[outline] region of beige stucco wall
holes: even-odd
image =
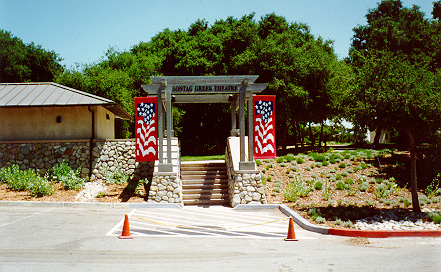
[[[92,135],[92,128],[91,124],[92,120],[91,113],[86,106],[67,106],[65,107],[38,107],[16,108],[0,108],[0,141],[38,140],[60,140],[83,139],[89,139]],[[95,111],[95,139],[110,139],[114,138],[114,114],[99,106],[95,106],[91,109]],[[57,123],[57,116],[61,116],[61,123]],[[106,113],[109,114],[110,119],[106,120]]]
[[[95,130],[96,138],[99,139],[114,139],[115,135],[114,126],[115,122],[114,120],[115,118],[113,113],[102,107],[96,107],[95,110],[95,121],[96,119]],[[106,113],[109,117],[109,119],[107,119]]]

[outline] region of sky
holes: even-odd
[[[216,0],[72,0],[0,0],[0,28],[10,32],[27,44],[33,42],[47,50],[54,51],[63,59],[62,64],[67,68],[73,68],[75,64],[89,64],[100,61],[111,46],[120,51],[126,51],[140,42],[148,42],[157,34],[167,28],[171,30],[187,30],[191,24],[200,19],[205,19],[211,25],[216,21],[232,16],[239,19],[243,16],[254,12],[256,21],[266,14],[274,13],[285,18],[289,22],[299,22],[306,23],[314,36],[334,41],[334,49],[340,59],[347,57],[354,26],[367,24],[365,16],[369,9],[377,7],[378,0]],[[404,7],[418,5],[425,14],[430,19],[434,0],[402,0]]]

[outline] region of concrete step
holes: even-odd
[[[207,190],[214,189],[228,189],[228,183],[213,182],[212,184],[211,182],[209,183],[187,183],[183,183],[183,190],[202,189],[209,189]]]
[[[227,199],[223,200],[223,199],[210,200],[204,199],[198,200],[200,199],[193,199],[189,200],[183,200],[184,206],[187,205],[194,205],[209,206],[216,205],[229,206],[229,200]]]
[[[183,194],[183,199],[187,200],[188,199],[199,199],[197,200],[206,199],[223,199],[228,198],[228,194],[216,193],[198,193],[200,194],[194,193],[196,194]]]
[[[228,188],[209,188],[203,187],[205,188],[183,188],[183,194],[185,195],[204,194],[224,194],[222,195],[228,194]]]
[[[192,170],[190,171],[186,170],[182,170],[182,167],[181,169],[181,175],[189,176],[192,175],[212,176],[227,176],[227,172],[226,171],[218,170]]]

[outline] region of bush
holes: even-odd
[[[43,177],[34,169],[30,169],[26,171],[20,170],[18,165],[11,165],[13,166],[0,169],[0,179],[3,183],[7,183],[10,189],[16,191],[21,191],[25,190],[29,192],[32,196],[39,197],[52,194],[54,190],[50,181],[49,183],[49,175],[47,174]]]
[[[111,184],[123,184],[127,182],[128,182],[129,176],[130,175],[126,175],[122,169],[118,167],[113,172],[109,170],[106,168],[104,168],[103,173],[103,175],[106,179],[106,183]]]
[[[278,157],[276,161],[277,163],[281,163],[284,162],[284,158],[282,157]]]
[[[314,188],[317,190],[321,190],[323,186],[323,183],[321,181],[317,181],[316,183],[315,181]]]
[[[346,187],[343,181],[341,181],[341,180],[337,182],[336,187],[337,190],[345,190],[346,188]]]
[[[65,189],[70,190],[78,190],[82,189],[85,183],[85,179],[80,177],[81,172],[81,168],[79,168],[75,171],[71,169],[71,168],[67,163],[63,161],[62,163],[58,164],[53,167],[54,176],[53,179],[59,182],[63,185]]]
[[[298,170],[298,168],[297,167],[293,165],[292,167],[291,165],[291,170],[295,172],[299,171]]]
[[[346,164],[344,163],[340,163],[339,166],[339,168],[346,168]]]
[[[366,182],[362,182],[359,186],[358,190],[359,189],[361,191],[367,191],[369,187],[369,184]]]
[[[441,222],[441,212],[430,212],[429,214],[428,212],[427,218],[432,221],[436,224],[440,224]]]
[[[350,174],[346,171],[342,171],[341,174],[341,176],[346,177]]]

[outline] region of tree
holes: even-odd
[[[440,39],[435,30],[439,25],[424,18],[424,14],[415,6],[406,9],[399,0],[389,0],[380,2],[377,8],[369,10],[367,15],[368,25],[356,27],[350,54],[350,60],[357,74],[358,86],[346,94],[346,101],[352,101],[355,105],[348,110],[348,116],[352,116],[353,120],[378,131],[383,128],[395,129],[408,135],[411,161],[411,170],[412,202],[414,211],[420,212],[417,191],[416,158],[416,144],[427,136],[427,132],[441,127],[441,91],[439,82],[440,68],[435,57],[439,53],[433,45],[435,39]]]
[[[34,43],[24,44],[21,39],[13,36],[10,32],[0,29],[0,82],[50,82],[64,70],[60,62],[62,59],[53,51],[48,51],[44,49],[39,45],[35,45]]]

